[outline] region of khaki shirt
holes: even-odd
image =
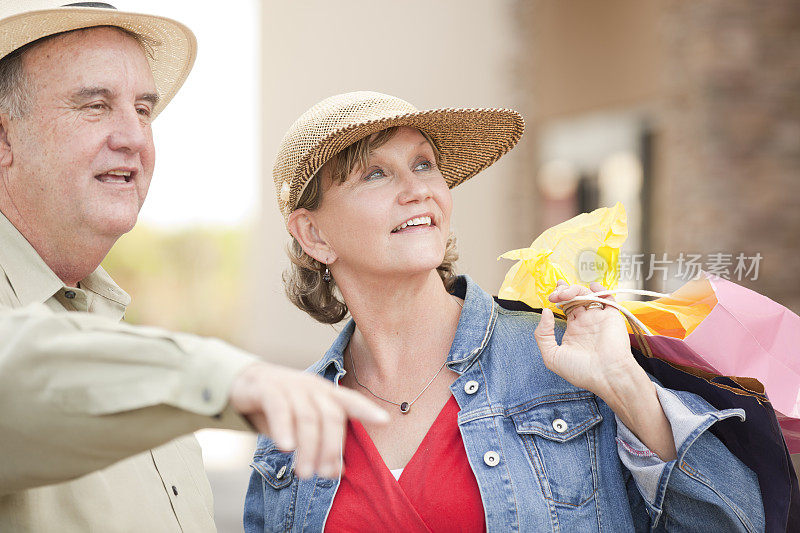
[[[211,490],[203,468],[200,446],[190,432],[207,427],[250,429],[246,422],[227,406],[228,390],[235,376],[256,358],[220,341],[120,323],[130,299],[100,267],[74,288],[64,286],[15,227],[0,212],[0,532],[96,531],[109,532],[198,532],[215,530]]]

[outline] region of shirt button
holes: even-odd
[[[73,299],[76,297],[76,293],[75,292],[71,290],[67,290],[66,292],[65,290],[64,296],[68,299]]]
[[[206,402],[210,402],[212,398],[212,394],[210,389],[208,388],[204,388],[202,392],[202,399]]]
[[[178,494],[178,490],[176,486],[174,485],[171,487],[174,494],[176,497]]]
[[[559,433],[563,433],[564,432],[568,429],[568,425],[564,420],[559,418],[560,419],[555,419],[552,424],[553,429],[557,432]]]
[[[286,472],[287,468],[285,465],[281,467],[276,474],[276,479],[280,480],[281,479],[283,478]]]
[[[494,451],[489,451],[485,453],[483,458],[486,465],[493,467],[499,464],[500,458],[499,454]]]
[[[466,383],[464,387],[464,391],[468,394],[471,395],[477,392],[479,388],[479,384],[477,381],[471,380]]]

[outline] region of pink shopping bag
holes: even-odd
[[[701,279],[691,281],[670,295],[691,306],[692,295],[707,292],[698,284],[710,284],[716,300],[707,316],[682,339],[661,335],[650,335],[645,338],[655,357],[684,366],[723,376],[739,376],[757,379],[763,386],[774,409],[779,412],[779,418],[790,453],[800,453],[800,362],[800,317],[785,307],[760,294],[722,278],[706,275]],[[631,343],[638,346],[632,334]]]

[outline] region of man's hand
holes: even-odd
[[[338,387],[318,376],[267,363],[256,363],[247,367],[233,382],[230,397],[231,406],[248,419],[258,431],[272,438],[278,448],[285,451],[296,450],[295,473],[304,479],[314,474],[330,478],[338,477],[342,469],[341,454],[347,418],[353,417],[367,423],[385,423],[389,421],[388,413],[358,393],[342,387]]]

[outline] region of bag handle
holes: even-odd
[[[675,297],[671,295],[648,290],[636,289],[616,289],[595,292],[585,295],[579,295],[567,301],[556,304],[556,306],[565,316],[574,308],[580,306],[586,307],[589,303],[596,302],[617,309],[627,320],[640,346],[648,357],[653,357],[651,348],[644,337],[653,334],[630,310],[622,306],[620,302],[612,301],[600,297],[609,295],[622,294],[634,294],[638,295],[658,298],[667,297],[680,301],[691,303],[691,301]]]

